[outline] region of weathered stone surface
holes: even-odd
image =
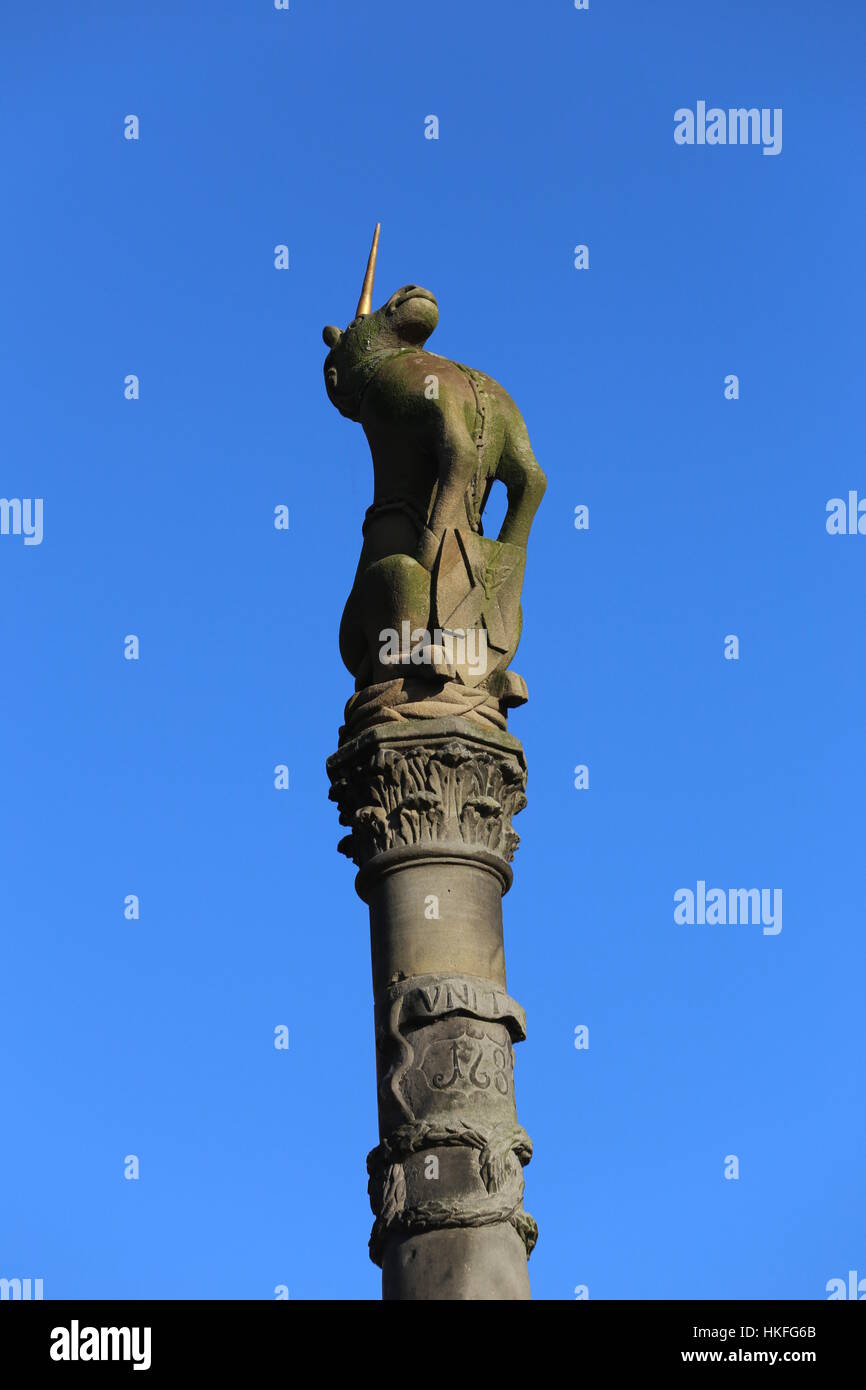
[[[520,742],[504,733],[489,734],[456,717],[419,724],[379,725],[351,741],[329,759],[330,797],[340,805],[340,822],[352,829],[338,847],[361,868],[374,856],[401,846],[474,846],[510,862],[520,839],[512,828],[512,818],[525,806],[526,766]]]
[[[383,990],[377,1001],[377,1057],[381,1143],[368,1159],[370,1201],[376,1217],[370,1245],[372,1257],[380,1264],[394,1238],[444,1229],[481,1230],[509,1223],[523,1241],[523,1259],[530,1253],[538,1234],[533,1220],[523,1211],[523,1166],[531,1156],[531,1141],[517,1121],[513,1081],[514,1064],[512,1039],[526,1036],[522,1007],[488,980],[445,974],[402,979]]]
[[[376,1033],[380,1067],[380,1120],[384,1128],[417,1121],[449,1120],[464,1113],[467,1098],[472,1100],[473,1119],[493,1127],[516,1124],[513,1081],[514,1063],[512,1041],[525,1038],[525,1018],[521,1006],[490,981],[473,977],[445,974],[410,977],[385,987],[377,1001]]]
[[[364,518],[362,551],[340,629],[340,652],[360,691],[405,679],[410,686],[430,682],[434,704],[444,696],[453,711],[475,719],[486,700],[499,715],[528,698],[524,680],[508,668],[519,643],[522,620],[520,601],[530,527],[547,482],[534,455],[522,416],[508,393],[489,375],[425,350],[424,345],[439,321],[436,297],[418,285],[403,286],[374,313],[371,298],[378,242],[378,227],[357,315],[344,331],[330,324],[322,332],[329,351],[324,364],[326,391],[339,413],[362,424],[371,449],[374,477],[373,501]],[[508,507],[497,538],[484,536],[483,517],[490,490],[499,481],[507,491]],[[389,720],[394,696],[382,692],[362,702],[364,719]],[[416,688],[408,697],[413,718],[428,718]],[[355,731],[351,710],[347,710],[347,727]]]
[[[390,1242],[383,1264],[383,1298],[387,1300],[416,1301],[516,1301],[530,1299],[528,1271],[522,1238],[510,1223],[481,1228],[434,1229],[418,1235],[397,1236]]]
[[[342,846],[359,865],[358,889],[369,905],[376,1036],[380,1143],[368,1158],[370,1200],[375,1217],[370,1246],[372,1258],[383,1266],[383,1292],[388,1298],[528,1298],[525,1262],[537,1238],[535,1223],[523,1208],[523,1168],[531,1156],[531,1141],[518,1123],[514,1092],[514,1043],[525,1038],[524,1010],[506,991],[501,900],[511,881],[509,862],[517,842],[511,819],[525,804],[526,765],[519,742],[507,734],[484,732],[462,719],[377,727],[344,745],[328,762],[332,796],[352,834]],[[442,1259],[471,1248],[472,1259],[461,1264],[461,1274],[443,1272],[414,1242],[453,1231],[466,1237],[440,1241]],[[503,1238],[504,1225],[519,1239]]]
[[[514,1044],[525,1037],[524,1010],[507,992],[501,902],[512,881],[511,861],[518,843],[512,819],[525,806],[526,764],[521,744],[506,731],[507,710],[527,700],[526,684],[509,666],[522,631],[521,593],[530,525],[546,485],[516,404],[491,377],[423,349],[439,317],[434,296],[417,286],[406,286],[371,312],[378,228],[356,317],[345,331],[327,327],[326,392],[342,414],[363,424],[373,459],[374,495],[363,524],[363,548],[340,630],[341,655],[355,679],[337,752],[327,761],[331,792],[348,833],[338,846],[357,866],[356,888],[369,907],[380,1140],[368,1157],[372,1257],[382,1268],[386,1300],[529,1299],[527,1260],[538,1236],[535,1222],[523,1208],[524,1168],[532,1155],[531,1141],[518,1122],[514,1086]],[[497,538],[484,537],[482,513],[496,481],[505,485],[509,505]]]

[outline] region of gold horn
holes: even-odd
[[[380,223],[377,223],[375,229],[361,294],[356,313],[356,317],[367,316],[372,312],[372,293],[374,281],[380,230]]]

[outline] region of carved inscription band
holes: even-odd
[[[380,1075],[380,1123],[389,1133],[367,1158],[370,1202],[376,1218],[370,1240],[371,1257],[380,1264],[387,1235],[396,1229],[410,1233],[442,1227],[481,1226],[510,1221],[523,1240],[528,1256],[537,1240],[537,1224],[523,1209],[523,1167],[531,1160],[532,1142],[517,1121],[514,1097],[512,1042],[525,1039],[525,1013],[520,1005],[492,982],[474,977],[441,974],[415,977],[390,985],[377,1005],[377,1038]],[[478,1151],[477,1168],[467,1190],[434,1200],[427,1199],[422,1176],[407,1185],[406,1160],[422,1153],[461,1146]],[[464,1118],[469,1107],[474,1119]]]

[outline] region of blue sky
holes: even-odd
[[[352,319],[373,223],[382,220],[376,305],[409,280],[436,292],[441,320],[430,347],[493,374],[517,399],[550,484],[531,541],[518,668],[532,697],[510,720],[530,760],[529,798],[505,921],[509,990],[527,1009],[530,1036],[517,1052],[518,1115],[536,1143],[525,1198],[542,1231],[530,1267],[535,1298],[654,1298],[824,1298],[826,1281],[866,1267],[863,1076],[864,537],[828,537],[826,501],[866,487],[863,451],[864,10],[855,2],[616,3],[375,3],[159,0],[144,7],[18,3],[3,7],[0,110],[4,178],[2,496],[45,499],[42,545],[0,535],[4,721],[0,1008],[4,1024],[0,1277],[43,1277],[46,1297],[273,1298],[378,1298],[363,1159],[377,1138],[368,932],[324,774],[351,687],[335,640],[372,485],[363,433],[329,407],[321,380],[321,326]],[[783,889],[784,930],[675,925],[673,893],[698,883]],[[697,104],[783,109],[783,150],[675,145],[674,111]],[[274,764],[290,766],[290,791],[273,790]],[[140,636],[140,661],[122,658],[127,633]],[[575,244],[590,246],[590,270],[573,269]],[[272,527],[276,504],[290,506],[289,532]],[[575,764],[589,765],[590,790],[573,789]],[[140,895],[141,920],[123,919],[128,893]],[[140,400],[123,399],[126,374],[140,376]],[[590,507],[590,530],[573,529],[575,505]],[[140,1157],[140,1180],[123,1179],[125,1155]],[[140,140],[122,138],[127,114],[140,116]],[[739,635],[740,660],[724,660],[725,635]],[[273,1049],[275,1025],[291,1029],[288,1052]],[[290,270],[273,269],[278,243],[290,246]],[[589,1050],[574,1050],[576,1025],[590,1027]],[[440,117],[439,141],[423,138],[427,115]],[[740,399],[724,399],[727,374],[739,376]]]

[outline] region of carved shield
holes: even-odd
[[[468,686],[476,686],[499,665],[502,658],[516,644],[520,628],[520,599],[525,563],[525,551],[520,547],[478,535],[470,530],[448,528],[443,536],[433,575],[433,619],[436,627],[447,633],[465,634],[466,660],[454,660],[455,679]],[[451,643],[457,656],[461,655],[459,638]],[[486,646],[486,663],[481,659]]]

